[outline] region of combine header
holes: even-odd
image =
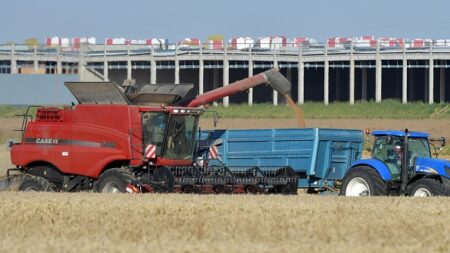
[[[269,70],[262,73],[189,99],[187,95],[193,85],[130,85],[122,88],[112,83],[66,83],[67,87],[78,100],[78,106],[60,108],[44,107],[38,109],[34,119],[28,122],[30,115],[24,116],[22,142],[11,144],[11,161],[17,167],[8,171],[9,179],[20,179],[18,185],[20,191],[71,191],[94,190],[100,192],[184,192],[211,193],[297,193],[298,176],[290,167],[260,168],[255,166],[245,167],[208,166],[206,163],[196,162],[199,118],[205,110],[205,105],[216,100],[266,83],[283,95],[290,93],[290,83],[276,70]]]

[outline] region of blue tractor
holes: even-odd
[[[429,134],[421,132],[410,132],[406,129],[405,131],[386,130],[373,132],[374,142],[371,159],[364,159],[355,161],[347,172],[340,188],[340,194],[346,196],[384,196],[388,195],[427,196],[446,196],[450,195],[450,161],[432,158],[431,147],[436,147],[429,142]],[[445,138],[442,137],[438,140],[441,146],[445,146]]]

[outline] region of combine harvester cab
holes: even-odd
[[[375,131],[371,134],[374,136],[374,144],[371,159],[367,159],[359,160],[353,163],[346,175],[341,188],[341,195],[348,196],[368,196],[401,195],[426,197],[433,196],[450,196],[450,161],[432,158],[431,147],[435,147],[430,142],[428,133],[418,132],[410,132],[406,129],[405,131],[391,130]],[[441,137],[440,139],[431,141],[439,141],[442,147],[445,145],[445,138]]]
[[[273,190],[292,192],[298,188],[304,189],[310,192],[337,192],[338,182],[342,180],[347,170],[353,162],[360,159],[363,142],[363,134],[361,130],[306,128],[304,129],[263,129],[241,130],[212,130],[202,131],[199,143],[199,159],[208,163],[208,167],[224,167],[231,168],[235,171],[241,171],[253,175],[265,176],[272,173],[274,168],[286,168],[286,171],[278,171],[277,173],[288,176],[295,174],[300,180],[292,181],[281,187],[273,185]]]
[[[171,192],[178,191],[189,192],[240,193],[255,189],[249,192],[268,192],[268,188],[261,189],[260,177],[246,174],[244,180],[231,170],[219,170],[195,164],[195,148],[199,117],[206,110],[203,105],[262,84],[267,84],[284,96],[290,92],[290,83],[276,70],[269,70],[259,74],[192,98],[187,97],[192,85],[146,85],[142,86],[131,84],[122,88],[108,82],[86,83],[66,83],[67,87],[77,99],[79,104],[71,107],[57,108],[39,108],[34,119],[28,122],[30,115],[26,115],[22,126],[23,136],[21,142],[11,146],[11,159],[16,168],[7,172],[16,171],[23,180],[19,185],[19,190],[48,191],[46,190],[68,191],[95,190],[101,192]],[[279,170],[265,177],[266,184],[282,186],[288,185],[287,176],[296,181],[296,173],[283,174]]]

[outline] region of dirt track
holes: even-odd
[[[118,195],[81,193],[75,194],[51,193],[0,193],[0,244],[2,252],[187,252],[370,252],[450,252],[450,218],[448,214],[450,199],[446,198],[414,199],[410,198],[352,198],[299,195],[300,196],[216,195]]]

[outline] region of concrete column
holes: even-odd
[[[34,73],[37,74],[39,70],[39,65],[37,51],[37,45],[34,45],[34,59],[33,61]]]
[[[13,42],[11,45],[11,57],[10,70],[11,74],[17,74],[17,62],[15,54],[15,45]]]
[[[350,61],[349,80],[349,100],[350,104],[354,104],[355,96],[355,61],[353,55],[353,42],[351,42],[351,50]]]
[[[405,55],[405,53],[403,54],[402,69],[402,103],[405,104],[407,103],[407,86],[408,82],[407,73],[408,73],[407,62]]]
[[[304,104],[304,68],[303,53],[302,44],[299,44],[299,51],[298,70],[298,95],[297,93],[298,99],[298,104]]]
[[[445,73],[446,69],[443,67],[441,67],[440,70],[440,103],[445,103],[445,86],[446,78]],[[441,65],[443,65],[447,62],[445,61],[441,61]]]
[[[127,53],[128,51],[127,58],[127,79],[132,79],[132,67],[131,60],[130,55],[131,57],[131,51],[130,53],[131,49],[131,45],[128,45],[128,48]]]
[[[361,87],[361,93],[362,91],[361,97],[363,101],[366,101],[367,99],[367,68],[362,68],[361,71],[362,71],[362,75],[361,80],[362,78]]]
[[[204,62],[203,58],[202,47],[200,47],[199,64],[199,94],[203,94],[204,92]]]
[[[227,86],[229,83],[229,61],[227,55],[227,46],[225,42],[224,44],[224,51],[223,70],[223,86]],[[228,96],[223,98],[223,105],[224,107],[228,107],[229,103],[229,98]]]
[[[179,84],[180,82],[180,69],[178,55],[178,45],[176,45],[175,63],[175,74],[174,81],[175,79],[175,84]]]
[[[229,83],[229,63],[228,59],[225,59],[223,62],[223,86],[227,86]],[[229,98],[228,96],[223,98],[223,105],[224,107],[228,107],[229,103]]]
[[[175,61],[175,76],[174,80],[175,84],[179,84],[180,82],[180,70],[179,61],[177,58]]]
[[[104,48],[104,58],[103,65],[104,63],[103,70],[103,77],[104,81],[109,81],[109,63],[107,59],[107,46],[105,43]]]
[[[84,45],[80,45],[79,54],[78,70],[78,74],[79,76],[81,81],[86,81],[85,74],[86,71],[85,66],[86,62],[85,61],[84,49],[85,51]]]
[[[325,56],[324,65],[324,104],[327,105],[329,104],[329,64],[327,54],[328,49],[328,45],[326,45],[325,48],[325,53],[324,58]]]
[[[154,56],[154,49],[152,46],[151,51],[151,79],[150,83],[152,84],[156,84],[157,82],[157,71],[156,60]]]
[[[429,104],[433,104],[434,102],[434,62],[433,58],[430,58],[429,60],[428,79],[428,102]],[[432,57],[431,53],[430,56],[431,57]]]
[[[275,70],[276,69],[278,69],[278,61],[276,51],[277,53],[276,49],[272,49],[274,50],[273,56],[274,58],[273,62]],[[277,106],[278,104],[278,92],[274,90],[273,91],[273,105]]]
[[[248,71],[248,75],[249,77],[253,76],[254,68],[253,61],[250,56]],[[252,105],[253,103],[253,88],[250,88],[248,94],[248,105]],[[251,49],[250,50],[251,52]]]
[[[61,52],[61,48],[58,44],[57,51],[57,57],[56,74],[62,74],[62,61],[61,57],[62,59]]]
[[[377,103],[381,102],[382,98],[382,61],[380,57],[379,43],[378,45],[377,43],[376,60],[376,80],[375,95],[375,99]]]

